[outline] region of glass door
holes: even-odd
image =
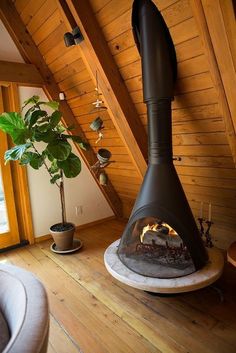
[[[19,235],[17,219],[15,204],[13,187],[12,180],[10,162],[5,166],[4,155],[5,151],[8,149],[8,145],[7,136],[0,130],[0,249],[19,243]],[[0,113],[4,112],[4,98],[3,91],[4,87],[0,86]]]

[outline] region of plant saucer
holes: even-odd
[[[54,253],[63,254],[67,254],[72,253],[80,249],[83,245],[83,243],[78,239],[74,239],[73,241],[73,245],[71,249],[63,250],[57,250],[56,245],[55,243],[52,244],[50,248]]]

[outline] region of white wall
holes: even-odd
[[[113,212],[107,202],[83,161],[82,162],[82,171],[76,178],[70,179],[65,179],[65,190],[66,202],[67,220],[77,225],[85,224],[100,219],[108,217],[113,215]],[[39,170],[35,170],[28,166],[28,180],[29,186],[33,220],[34,231],[36,237],[49,233],[49,227],[53,224],[61,221],[60,200],[59,190],[56,185],[52,185],[49,180],[49,176],[47,172],[43,167]],[[48,100],[41,88],[25,87],[19,87],[19,94],[21,103],[33,95],[39,95],[42,100]],[[75,206],[82,206],[83,210],[82,214],[77,216],[75,210]],[[79,156],[79,154],[73,146],[73,153]]]
[[[15,62],[19,62],[23,63],[24,61],[17,48],[6,29],[5,28],[1,20],[0,21],[0,36],[1,40],[0,53],[0,60]]]

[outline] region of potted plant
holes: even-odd
[[[69,141],[75,141],[82,149],[86,149],[86,145],[79,136],[72,135],[68,132],[74,128],[72,127],[66,128],[62,125],[61,120],[62,114],[58,109],[60,104],[55,101],[42,102],[38,96],[33,96],[24,102],[21,113],[25,107],[26,112],[21,114],[14,112],[4,113],[0,115],[0,129],[11,136],[14,146],[5,152],[5,162],[14,161],[18,161],[22,166],[29,165],[34,169],[38,169],[42,167],[46,168],[52,184],[55,184],[59,191],[61,206],[61,223],[54,224],[49,228],[52,235],[58,251],[64,251],[72,249],[75,225],[66,221],[66,214],[64,190],[64,177],[73,178],[77,176],[81,170],[81,161],[76,155],[72,153],[72,148]],[[49,114],[47,110],[51,110]]]

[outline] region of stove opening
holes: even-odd
[[[174,228],[164,221],[155,217],[145,217],[139,219],[130,226],[127,230],[120,247],[118,253],[120,260],[130,269],[135,272],[145,276],[161,278],[173,278],[187,275],[192,273],[196,270],[187,247]]]

